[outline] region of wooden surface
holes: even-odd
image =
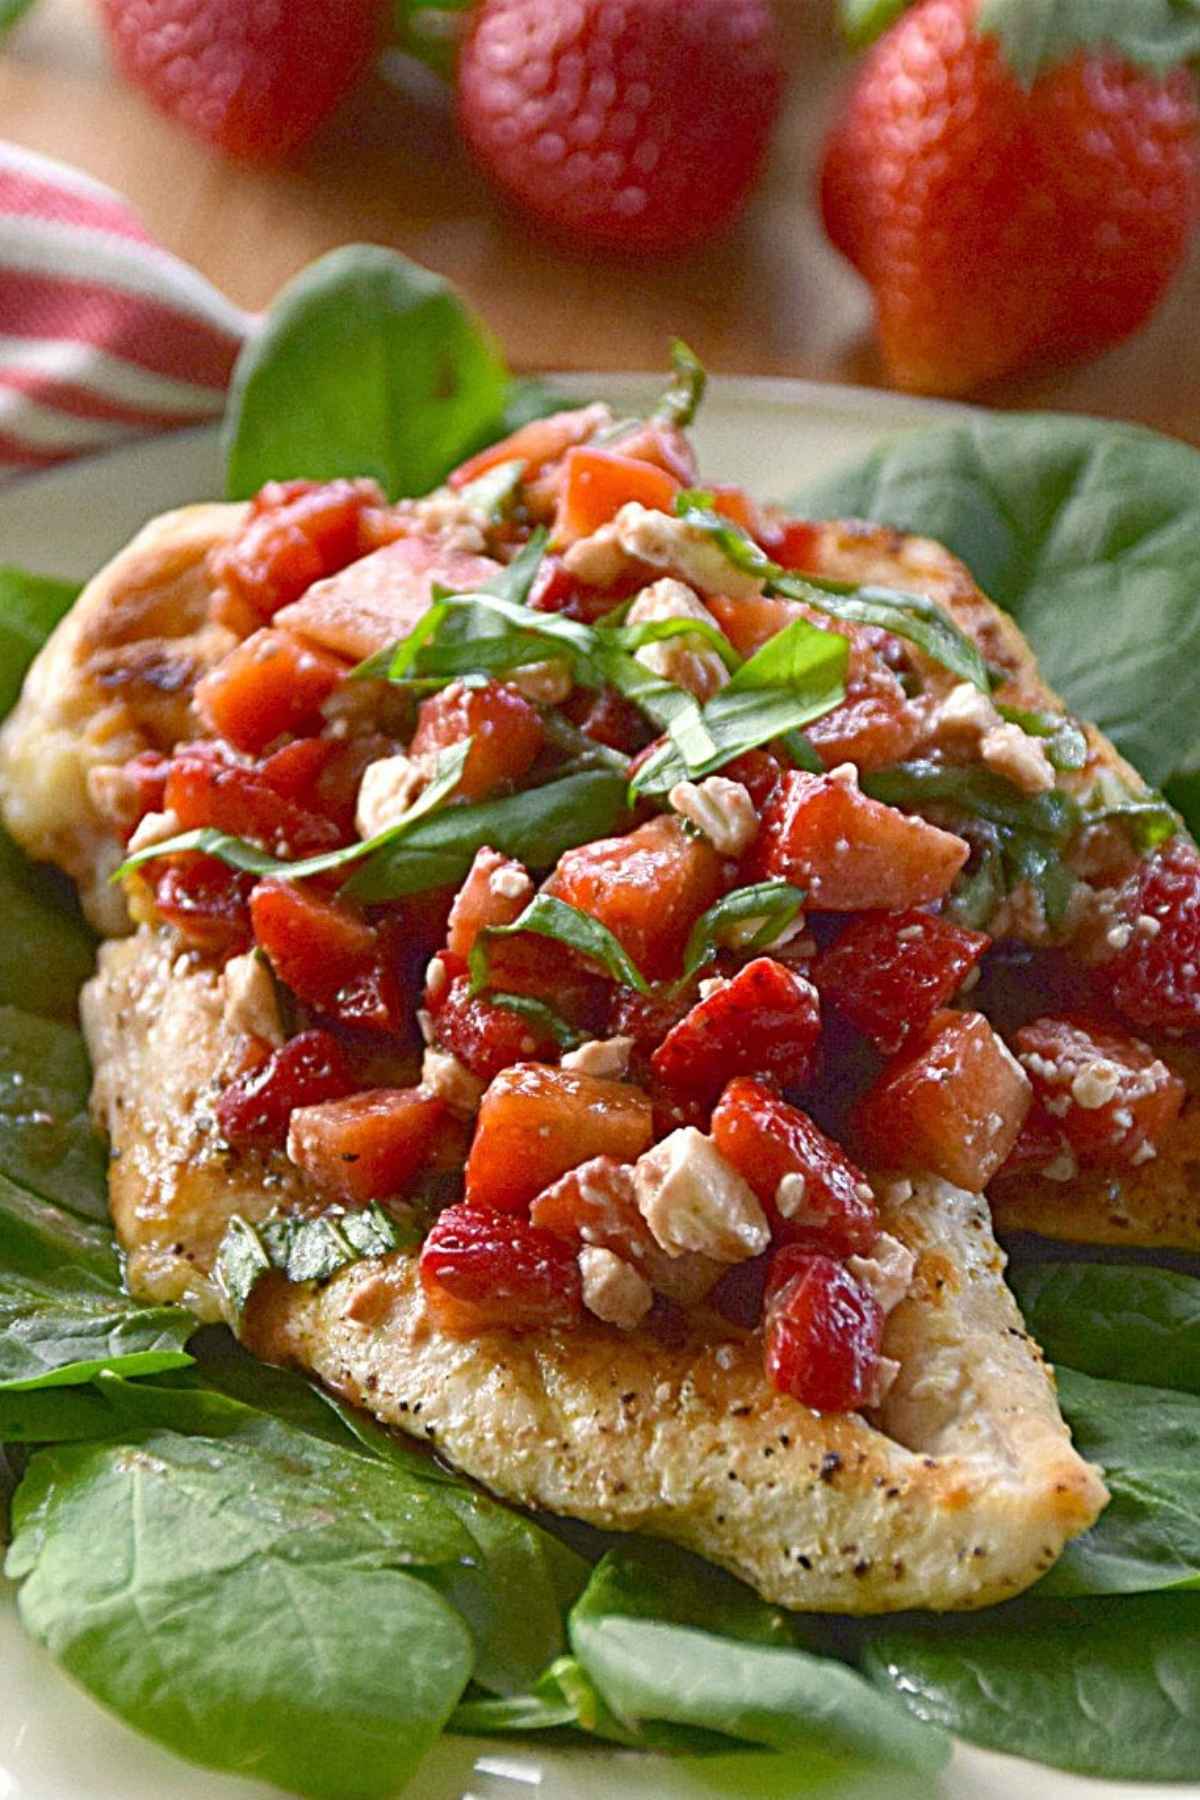
[[[669,335],[684,335],[714,371],[795,375],[876,385],[883,379],[871,346],[869,301],[862,285],[825,245],[811,197],[817,145],[848,67],[831,30],[829,0],[779,0],[792,76],[790,98],[765,179],[747,215],[727,238],[699,254],[674,264],[597,264],[547,251],[497,206],[457,145],[444,100],[434,92],[415,96],[375,79],[349,103],[300,162],[284,171],[252,170],[223,161],[164,120],[111,73],[88,0],[41,0],[0,50],[0,134],[78,165],[127,193],[152,231],[244,306],[259,307],[308,259],[355,237],[392,245],[452,277],[486,315],[517,368],[660,367]],[[1093,364],[1010,383],[979,396],[993,404],[1064,408],[1141,421],[1200,442],[1200,253],[1154,322],[1138,339]]]

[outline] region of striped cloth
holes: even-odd
[[[255,320],[229,302],[192,268],[154,243],[120,195],[72,168],[8,144],[0,143],[0,481],[162,430],[199,424],[219,416],[236,355]]]

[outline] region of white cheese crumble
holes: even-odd
[[[471,1118],[477,1111],[486,1085],[452,1055],[430,1044],[424,1051],[421,1075],[421,1086],[444,1101],[449,1110],[462,1117]]]
[[[526,699],[535,704],[549,706],[559,705],[569,697],[574,685],[570,665],[562,658],[552,658],[544,661],[522,665],[507,672],[504,678],[507,684],[515,688]]]
[[[886,1316],[905,1298],[911,1288],[916,1266],[916,1258],[913,1252],[899,1240],[885,1232],[880,1234],[870,1256],[852,1256],[846,1261],[848,1270],[874,1297]]]
[[[657,1243],[672,1256],[692,1250],[726,1263],[741,1262],[762,1253],[770,1244],[770,1227],[758,1199],[743,1178],[721,1157],[714,1144],[693,1126],[675,1130],[637,1160],[634,1169],[634,1187],[638,1206]]]
[[[980,754],[985,766],[1009,780],[1024,791],[1033,794],[1047,792],[1055,787],[1055,774],[1041,742],[1030,736],[1014,723],[1002,723],[985,732],[980,743]]]
[[[682,634],[642,646],[635,654],[636,659],[657,674],[705,701],[728,682],[728,673],[720,656],[697,635]],[[695,620],[719,631],[716,620],[688,585],[674,579],[664,577],[641,591],[627,614],[627,623],[633,625],[681,619]]]
[[[486,549],[489,520],[485,511],[473,505],[452,488],[443,487],[412,503],[411,514],[422,534],[438,536],[448,549],[478,554]]]
[[[1121,1083],[1121,1070],[1109,1060],[1100,1058],[1089,1063],[1075,1074],[1071,1082],[1071,1095],[1076,1104],[1084,1110],[1097,1110],[1107,1105],[1115,1098]]]
[[[627,567],[629,558],[618,540],[614,525],[610,522],[600,527],[596,532],[569,545],[563,553],[563,565],[567,572],[585,585],[608,588],[618,579]]]
[[[126,847],[126,855],[132,855],[178,835],[181,829],[179,818],[171,808],[164,811],[153,811],[144,815],[131,836]]]
[[[487,882],[492,893],[501,898],[509,900],[522,900],[533,891],[532,877],[520,865],[510,862],[504,862],[492,870]]]
[[[939,739],[952,738],[963,738],[973,741],[977,740],[986,732],[1001,724],[1001,718],[990,698],[971,682],[963,682],[956,685],[937,708],[932,720],[932,735]]]
[[[621,1080],[628,1070],[635,1039],[629,1036],[615,1036],[604,1040],[588,1040],[561,1057],[561,1067],[589,1076]]]
[[[739,599],[757,596],[762,590],[762,581],[737,568],[704,529],[631,500],[621,508],[612,524],[616,540],[631,557],[652,567],[673,570],[702,593]]]
[[[677,783],[668,794],[669,802],[676,812],[699,830],[722,856],[739,857],[749,845],[758,830],[758,819],[749,791],[740,783],[715,774],[700,782],[684,781]]]
[[[225,966],[222,976],[223,998],[223,1027],[230,1033],[254,1036],[276,1047],[281,1046],[285,1040],[276,992],[268,970],[258,953],[252,950],[230,960]]]
[[[357,797],[355,823],[360,839],[368,840],[395,823],[408,809],[429,779],[429,769],[421,759],[399,754],[377,760],[368,765],[362,776]]]
[[[587,1245],[578,1254],[584,1305],[596,1318],[624,1330],[633,1330],[645,1317],[653,1304],[653,1292],[650,1285],[638,1271],[611,1250]]]

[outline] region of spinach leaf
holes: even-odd
[[[94,1697],[161,1744],[209,1767],[252,1774],[318,1800],[391,1795],[409,1778],[450,1714],[473,1670],[472,1636],[455,1604],[480,1584],[471,1539],[435,1497],[361,1457],[275,1426],[252,1441],[240,1437],[193,1438],[157,1431],[134,1443],[61,1446],[36,1454],[15,1498],[8,1574],[23,1584],[17,1602],[24,1625]]]
[[[1039,1587],[1039,1592],[1071,1595],[1137,1592],[1161,1588],[1200,1586],[1200,1398],[1165,1389],[1097,1379],[1066,1368],[1058,1370],[1060,1404],[1080,1454],[1102,1466],[1112,1500],[1090,1531],[1072,1541]]]
[[[89,1386],[25,1389],[0,1388],[0,1444],[43,1444],[107,1438],[113,1434],[114,1414],[104,1399]]]
[[[1139,1265],[1066,1261],[1014,1266],[1008,1276],[1030,1330],[1052,1361],[1090,1375],[1200,1395],[1200,1279],[1186,1274]]]
[[[235,370],[225,421],[228,497],[247,498],[269,480],[374,475],[391,497],[423,493],[436,484],[488,431],[499,427],[505,400],[505,373],[501,357],[483,327],[443,279],[383,247],[351,243],[309,265],[277,298],[263,326],[244,346]]]
[[[368,903],[462,882],[478,849],[487,845],[534,868],[550,868],[564,851],[612,832],[625,812],[626,784],[615,771],[585,770],[503,798],[452,807],[417,824],[401,841],[378,852],[353,875],[343,891]]]
[[[119,1288],[120,1275],[112,1233],[101,1224],[78,1217],[20,1187],[0,1173],[0,1271],[39,1277],[59,1272],[64,1264],[84,1269],[107,1281],[115,1291]]]
[[[1025,1599],[969,1617],[906,1617],[874,1629],[864,1650],[867,1674],[920,1720],[935,1724],[984,1746],[1080,1773],[1109,1779],[1191,1781],[1200,1765],[1200,1602],[1195,1595],[1159,1594],[1075,1601]]]
[[[488,927],[479,934],[469,956],[473,992],[478,992],[488,985],[490,961],[489,946],[494,940],[527,933],[542,936],[563,944],[590,961],[599,964],[614,981],[644,994],[650,993],[649,985],[618,939],[600,920],[549,894],[538,894],[521,915],[510,925]]]
[[[4,930],[0,934],[0,1004],[12,1005],[32,1013],[74,1022],[80,988],[94,970],[95,941],[82,919],[77,905],[55,873],[32,867],[8,837],[0,829],[0,908],[3,912]]]
[[[90,1070],[82,1036],[74,1028],[0,1005],[0,1173],[37,1194],[100,1221],[107,1219],[106,1160],[101,1140],[92,1126],[88,1109]]]
[[[1137,427],[1056,415],[999,416],[981,414],[895,437],[856,465],[813,479],[797,502],[809,516],[855,515],[939,539],[964,560],[984,590],[1015,617],[1034,644],[1047,679],[1066,696],[1073,711],[1099,725],[1151,783],[1160,787],[1172,774],[1200,769],[1200,611],[1194,601],[1200,452]]]
[[[8,714],[18,698],[27,669],[55,626],[68,610],[80,591],[79,585],[27,572],[12,566],[0,566],[0,718]],[[0,30],[5,21],[0,11]]]
[[[86,1269],[71,1268],[42,1278],[0,1272],[0,1388],[32,1388],[74,1385],[88,1381],[99,1369],[114,1369],[131,1376],[156,1373],[191,1362],[183,1347],[195,1329],[194,1317],[178,1307],[149,1307],[138,1304]]]
[[[862,1678],[838,1661],[793,1648],[792,1623],[721,1572],[664,1545],[633,1544],[605,1555],[569,1620],[571,1647],[617,1719],[629,1729],[644,1720],[700,1729],[741,1743],[832,1759],[856,1757],[932,1773],[945,1764],[951,1747],[941,1733],[915,1729],[897,1705],[877,1705]]]

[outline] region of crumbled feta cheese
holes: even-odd
[[[893,1387],[901,1369],[900,1363],[894,1359],[880,1356],[873,1374],[870,1390],[865,1399],[866,1406],[879,1407]]]
[[[654,568],[673,570],[702,593],[740,599],[759,595],[763,581],[738,569],[704,529],[632,501],[622,507],[613,522],[614,534],[621,547],[633,558]]]
[[[880,1234],[870,1256],[852,1256],[846,1261],[848,1270],[875,1298],[885,1315],[890,1314],[910,1290],[916,1266],[916,1258],[913,1252],[899,1240],[885,1232]]]
[[[357,797],[355,824],[361,840],[368,840],[395,823],[408,809],[429,779],[429,770],[422,759],[399,754],[377,760],[368,765],[362,776]]]
[[[442,1099],[451,1111],[463,1117],[470,1118],[477,1112],[485,1084],[465,1067],[452,1055],[431,1045],[426,1048],[422,1063],[421,1084],[426,1090]]]
[[[522,665],[507,672],[503,679],[532,703],[547,706],[559,705],[569,697],[574,686],[571,668],[564,658],[552,658],[544,661]]]
[[[222,977],[223,997],[223,1024],[228,1033],[251,1035],[277,1047],[285,1041],[276,992],[269,971],[259,954],[253,950],[231,959],[225,966]]]
[[[588,1040],[561,1058],[561,1067],[590,1076],[621,1080],[627,1072],[635,1040],[628,1036],[616,1036],[605,1040]]]
[[[729,985],[728,978],[717,976],[700,980],[698,991],[700,1000],[704,1001],[709,999]]]
[[[671,789],[668,797],[671,806],[707,838],[722,856],[738,857],[749,845],[758,830],[758,819],[749,791],[740,783],[715,774],[698,783],[687,781],[679,782]]]
[[[509,862],[504,862],[497,866],[488,877],[488,884],[491,892],[501,898],[511,900],[521,900],[533,892],[533,882],[527,871],[517,864]]]
[[[803,1213],[804,1222],[808,1222],[809,1210],[805,1206],[807,1181],[803,1173],[791,1172],[781,1177],[776,1190],[775,1201],[776,1207],[782,1218],[790,1221]]]
[[[178,835],[181,828],[179,818],[171,808],[161,812],[153,811],[144,815],[129,839],[126,849],[128,855],[132,855]]]
[[[448,549],[471,553],[483,552],[487,546],[488,517],[485,511],[472,505],[457,491],[445,486],[412,503],[409,510],[421,534],[439,537]]]
[[[1138,936],[1151,941],[1158,936],[1162,928],[1159,920],[1148,914],[1141,914],[1138,918],[1135,929]]]
[[[980,755],[988,768],[1008,779],[1027,793],[1044,793],[1055,787],[1055,774],[1041,742],[1030,736],[1014,723],[1003,723],[993,727],[984,734],[980,743]]]
[[[585,1307],[598,1318],[623,1330],[633,1330],[645,1317],[653,1304],[653,1290],[641,1274],[619,1256],[605,1248],[588,1246],[579,1251],[578,1260],[582,1283],[582,1296]]]
[[[1071,1084],[1071,1095],[1077,1105],[1085,1110],[1096,1110],[1109,1104],[1117,1094],[1121,1080],[1120,1069],[1111,1061],[1101,1058],[1093,1061],[1074,1074]]]
[[[700,699],[708,699],[727,683],[728,673],[719,655],[698,636],[682,634],[645,645],[635,653],[636,659],[655,673],[681,687]],[[643,589],[629,610],[626,621],[631,625],[680,619],[693,619],[718,630],[714,617],[686,584],[670,578],[664,578]]]
[[[672,1256],[693,1250],[723,1262],[740,1262],[762,1253],[770,1244],[770,1228],[760,1203],[748,1184],[720,1155],[712,1142],[693,1126],[675,1130],[637,1160],[634,1169],[634,1188],[639,1208],[658,1244]]]
[[[427,966],[425,976],[425,993],[428,1000],[434,1003],[446,992],[450,981],[449,969],[441,954],[433,956]]]
[[[902,1206],[913,1198],[915,1190],[913,1182],[907,1176],[877,1183],[878,1198],[886,1205],[894,1207]]]
[[[1156,1158],[1157,1154],[1156,1146],[1147,1140],[1138,1147],[1131,1160],[1133,1166],[1139,1166]]]
[[[1068,1146],[1064,1146],[1057,1156],[1040,1171],[1045,1178],[1060,1183],[1072,1181],[1078,1173],[1078,1166],[1075,1156]]]
[[[579,540],[567,547],[563,554],[563,565],[568,573],[587,586],[610,587],[625,571],[630,559],[618,540],[614,525],[609,522],[587,537]]]
[[[857,766],[853,763],[848,761],[834,767],[828,774],[828,779],[839,783],[849,788],[859,788],[859,772]]]
[[[953,688],[937,708],[932,720],[933,730],[932,735],[939,739],[956,738],[976,741],[984,734],[1001,724],[1001,718],[990,698],[971,682],[962,682]]]

